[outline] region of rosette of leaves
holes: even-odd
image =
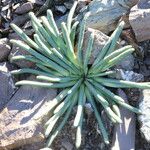
[[[52,100],[48,101],[48,109],[45,110],[45,114],[52,113],[52,114],[45,124],[45,136],[47,139],[47,148],[51,145],[53,141],[65,124],[72,111],[73,107],[77,105],[77,110],[73,125],[77,128],[76,133],[76,148],[80,147],[81,141],[82,126],[84,115],[84,106],[87,101],[92,105],[99,127],[105,143],[109,144],[109,138],[97,108],[96,103],[100,103],[111,121],[115,123],[121,123],[122,121],[120,117],[118,105],[124,107],[135,113],[141,113],[139,109],[133,107],[125,103],[123,99],[107,88],[139,88],[143,89],[150,88],[150,83],[138,83],[108,78],[108,75],[117,73],[111,68],[125,57],[133,52],[134,48],[130,45],[128,45],[119,49],[115,49],[117,41],[125,23],[121,22],[112,34],[98,55],[93,64],[89,65],[90,56],[91,56],[94,38],[94,33],[90,34],[85,55],[82,50],[86,21],[89,14],[87,13],[80,24],[79,33],[77,44],[75,42],[75,38],[78,22],[71,23],[77,2],[75,2],[70,12],[66,23],[62,22],[61,25],[61,32],[57,27],[52,14],[51,10],[47,10],[47,17],[41,17],[41,22],[31,11],[29,14],[35,32],[34,36],[34,40],[29,37],[18,27],[14,24],[10,25],[16,33],[22,38],[24,42],[16,40],[11,40],[11,42],[27,51],[31,55],[19,56],[14,56],[11,61],[26,60],[36,63],[36,69],[25,68],[12,71],[12,74],[17,74],[28,73],[35,74],[38,81],[29,81],[25,80],[17,82],[16,85],[28,85],[49,88],[59,88],[63,90]]]

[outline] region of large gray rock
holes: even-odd
[[[122,59],[124,60],[121,60],[119,64],[116,65],[117,68],[120,68],[125,70],[132,71],[134,67],[134,60],[135,60],[133,55],[131,54],[126,57]]]
[[[9,71],[8,64],[9,63],[4,62],[6,63],[0,63],[0,112],[2,109],[10,99],[14,93],[15,92],[15,88],[13,80]]]
[[[16,149],[19,150],[43,150],[43,147],[45,147],[45,141],[41,141],[43,142],[38,142],[31,144],[24,145]],[[46,150],[46,149],[45,148],[45,150]],[[47,150],[48,150],[48,149],[47,148]]]
[[[137,72],[130,71],[126,71],[122,69],[117,69],[116,71],[118,72],[114,75],[109,75],[114,78],[128,81],[137,82],[144,81],[144,76],[141,74],[135,73]]]
[[[148,89],[144,89],[141,94],[140,98],[141,102],[140,101],[139,107],[142,112],[142,115],[139,116],[139,120],[141,124],[141,128],[140,129],[142,134],[149,143],[150,141],[150,90]]]
[[[32,10],[33,8],[33,4],[31,2],[27,2],[17,8],[15,11],[15,13],[20,14],[24,14]]]
[[[3,60],[7,59],[8,56],[11,50],[11,48],[9,44],[9,40],[7,38],[4,38],[0,39],[0,62],[5,61]]]
[[[27,14],[23,15],[15,15],[15,16],[12,21],[11,23],[17,24],[16,25],[21,27],[21,26],[25,24],[23,23],[26,23],[29,19],[29,15]]]
[[[110,36],[108,36],[102,32],[98,30],[90,28],[87,28],[87,29],[84,36],[83,47],[83,53],[85,54],[87,47],[89,38],[91,33],[95,34],[94,35],[94,40],[92,52],[90,60],[90,64],[92,64],[97,57],[99,53],[106,43],[108,41],[109,37]],[[125,58],[117,64],[115,68],[120,69],[120,68],[124,70],[133,70],[134,64],[134,58],[132,54],[131,54]],[[121,43],[117,44],[116,49],[121,47]],[[120,72],[119,75],[120,77]]]
[[[134,150],[135,148],[135,117],[134,113],[133,113],[128,110],[124,108],[120,108],[121,120],[122,118],[123,123],[119,124],[116,125],[114,132],[112,141],[112,145],[111,150]],[[118,95],[122,97],[125,101],[127,104],[128,102],[127,97],[125,93],[120,89],[118,91]]]
[[[116,25],[116,24],[121,17],[129,12],[130,8],[136,4],[138,0],[94,0],[89,4],[88,11],[91,13],[87,20],[87,27],[88,27],[100,30],[101,31],[107,33],[115,29]]]
[[[83,52],[85,53],[87,48],[89,37],[91,33],[94,33],[94,39],[93,48],[90,60],[90,63],[93,63],[99,52],[103,47],[108,39],[109,39],[109,37],[100,31],[95,29],[89,28],[88,28],[85,33],[84,38],[83,48]]]
[[[140,0],[139,3],[132,8],[130,13],[129,16],[129,20],[135,34],[137,41],[139,42],[150,39],[150,25],[149,27],[150,21],[150,1],[148,0]]]
[[[3,110],[0,115],[0,130],[1,134],[0,135],[0,150],[11,149],[27,144],[31,144],[44,141],[44,134],[43,123],[47,120],[43,120],[46,118],[44,116],[41,121],[39,118],[43,112],[43,110],[47,109],[48,100],[49,101],[51,101],[56,95],[56,90],[51,89],[37,88],[29,86],[23,86],[19,88],[19,89],[11,99]]]

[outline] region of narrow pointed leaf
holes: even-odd
[[[90,58],[93,46],[94,38],[94,33],[91,33],[89,38],[87,48],[85,52],[84,63],[83,62],[84,68],[85,75],[87,73],[88,69],[88,65]]]
[[[54,30],[56,35],[59,36],[59,31],[55,22],[52,11],[49,9],[47,11],[47,16],[49,23]]]
[[[46,145],[49,147],[50,147],[53,141],[63,127],[68,119],[71,113],[72,109],[75,104],[77,100],[77,95],[75,95],[73,101],[71,105],[67,111],[61,123],[56,129],[53,133],[49,138]]]
[[[50,77],[57,77],[52,74],[41,71],[33,69],[25,68],[22,69],[20,69],[11,71],[11,74],[17,75],[18,74],[31,73],[31,74],[40,75],[44,75]]]
[[[34,48],[37,49],[39,48],[37,44],[24,33],[22,29],[21,29],[17,26],[15,24],[11,24],[12,29],[22,38],[25,42]]]
[[[119,80],[106,78],[99,77],[101,78],[95,78],[95,80],[103,85],[110,87],[117,88],[135,88],[146,89],[150,89],[150,82],[140,83],[129,81]]]
[[[68,32],[70,35],[71,29],[71,25],[74,13],[78,2],[76,1],[75,1],[68,15],[67,22],[67,26]]]
[[[110,109],[109,104],[100,92],[93,87],[89,82],[86,82],[86,84],[88,88],[90,91],[91,93],[92,91],[92,93],[97,100],[101,103],[104,108],[110,119],[112,118],[118,122],[118,123],[122,123],[122,120]]]
[[[100,88],[98,89],[104,92],[104,93],[117,103],[122,106],[136,113],[141,114],[141,111],[140,110],[125,103],[124,101],[120,96],[116,95],[109,90],[99,84],[95,82],[94,81],[94,85],[98,87],[96,88]]]
[[[114,49],[117,43],[117,41],[122,30],[124,25],[124,22],[121,22],[115,30],[111,36],[102,49],[99,53],[96,59],[93,64],[93,66],[94,66],[103,59],[106,55],[107,52],[107,55],[114,51]]]
[[[15,40],[11,40],[11,44],[12,43],[20,47],[29,52],[29,53],[37,58],[43,62],[47,63],[47,65],[48,63],[50,67],[57,71],[57,70],[64,75],[67,75],[68,73],[65,69],[61,67],[57,64],[44,56],[39,53],[35,51],[27,45],[21,42],[22,41]]]
[[[64,88],[72,86],[77,82],[75,81],[71,81],[67,83],[54,83],[56,84],[52,83],[46,83],[34,81],[23,80],[21,81],[16,82],[15,86],[16,84],[16,86],[23,85],[29,85],[38,87],[53,88]]]
[[[40,76],[35,77],[38,79],[52,82],[65,82],[74,81],[72,80],[76,81],[78,79],[74,77],[75,78],[71,77],[73,78],[69,77],[51,77],[39,75]]]
[[[70,38],[69,34],[67,30],[67,28],[64,22],[62,24],[61,22],[61,27],[63,35],[64,38],[67,46],[67,55],[70,60],[71,61],[75,63],[76,56],[75,55],[74,51]]]
[[[74,127],[75,127],[79,126],[83,113],[83,108],[86,100],[84,88],[84,87],[83,83],[80,88],[79,93],[78,102],[77,111],[74,121]]]
[[[79,23],[77,20],[73,25],[71,30],[70,37],[73,48],[75,45],[75,39],[77,27]]]
[[[91,104],[93,108],[96,118],[97,119],[100,130],[104,139],[104,141],[106,144],[110,144],[109,143],[108,133],[107,133],[101,118],[99,113],[98,112],[97,107],[96,109],[96,105],[94,101],[92,96],[91,95],[89,90],[87,89],[89,88],[85,88],[85,91],[87,99]]]
[[[82,48],[84,36],[84,34],[86,26],[86,21],[88,17],[90,14],[91,13],[86,13],[81,23],[80,28],[79,36],[77,48],[77,58],[81,66],[83,63]]]

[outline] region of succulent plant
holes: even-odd
[[[37,67],[36,69],[25,68],[12,71],[12,74],[17,74],[28,73],[35,74],[38,81],[29,81],[25,80],[17,82],[15,86],[26,85],[49,88],[59,88],[63,90],[52,100],[48,101],[48,109],[45,110],[45,114],[51,113],[53,114],[45,124],[45,137],[48,138],[47,143],[47,148],[51,145],[53,141],[65,124],[71,113],[74,106],[77,106],[77,110],[73,125],[77,128],[76,135],[76,148],[80,147],[81,141],[82,126],[84,115],[84,106],[87,100],[92,106],[105,143],[109,144],[109,138],[96,105],[96,101],[101,104],[111,121],[115,123],[121,123],[122,121],[120,117],[118,105],[124,107],[136,113],[141,114],[140,110],[125,103],[123,99],[108,89],[109,87],[114,88],[142,88],[140,89],[150,88],[150,83],[138,83],[108,78],[108,75],[117,73],[111,68],[114,66],[123,58],[132,53],[134,49],[131,44],[116,50],[115,47],[124,25],[124,22],[120,22],[118,26],[104,46],[93,63],[94,64],[89,65],[90,56],[91,56],[94,38],[94,33],[90,34],[85,55],[82,50],[85,30],[86,26],[86,20],[90,13],[85,14],[84,18],[80,24],[79,33],[77,44],[75,43],[75,39],[78,23],[77,21],[73,23],[72,19],[77,3],[75,2],[70,12],[66,23],[62,22],[61,25],[61,33],[59,30],[54,20],[51,10],[47,10],[47,17],[41,16],[42,24],[32,12],[29,13],[33,27],[35,31],[34,40],[30,38],[18,27],[14,24],[10,25],[16,33],[22,38],[24,42],[16,40],[11,40],[11,42],[27,51],[31,55],[19,56],[14,56],[11,61],[23,60],[27,60],[35,63]],[[58,120],[62,118],[62,120],[58,125]]]

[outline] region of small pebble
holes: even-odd
[[[33,8],[33,4],[30,2],[26,2],[28,3],[25,3],[16,9],[15,12],[17,14],[24,14],[32,10]]]
[[[62,142],[62,146],[67,150],[72,150],[73,149],[73,145],[65,139],[63,139]]]
[[[64,14],[66,11],[67,10],[65,6],[61,5],[63,6],[55,6],[57,12],[62,13],[60,14]]]

